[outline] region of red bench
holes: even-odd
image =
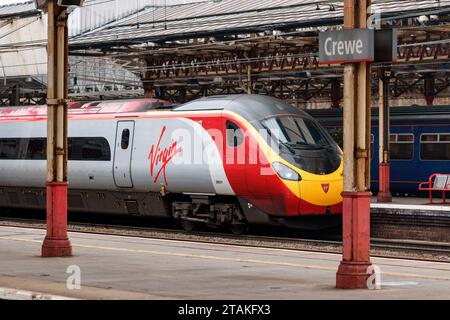
[[[442,197],[443,203],[446,203],[446,191],[450,191],[450,174],[432,174],[429,178],[429,182],[423,182],[419,184],[419,190],[422,191],[428,191],[429,193],[429,204],[433,204],[432,193],[434,191],[441,191],[442,193]]]

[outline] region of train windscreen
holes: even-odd
[[[261,121],[261,123],[268,132],[268,134],[280,142],[286,144],[297,146],[310,146],[314,147],[319,146],[329,146],[330,142],[316,124],[312,120],[300,117],[292,116],[281,116],[277,117],[273,117]]]

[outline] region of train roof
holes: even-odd
[[[69,115],[86,114],[108,114],[125,113],[140,112],[157,109],[164,109],[172,107],[171,103],[167,101],[159,99],[135,99],[131,100],[123,100],[97,101],[84,103],[72,102],[68,104],[68,111]],[[39,105],[36,106],[4,107],[0,108],[0,118],[6,118],[35,117],[46,116],[47,112],[47,105]]]
[[[412,105],[414,106],[406,106],[390,107],[390,114],[391,120],[400,121],[415,121],[417,122],[431,120],[450,120],[450,105],[424,106]],[[334,108],[332,109],[324,109],[306,110],[312,117],[323,123],[334,123],[343,117],[343,108]],[[378,108],[371,108],[372,121],[377,121],[379,112]]]
[[[284,102],[283,101],[270,96],[261,95],[239,94],[237,95],[220,95],[201,98],[179,106],[173,109],[174,112],[181,111],[197,111],[222,110],[231,111],[241,115],[248,120],[252,121],[278,115],[295,114],[301,113],[303,115],[309,117],[307,113]]]
[[[196,112],[216,110],[225,110],[234,112],[240,115],[250,122],[278,115],[301,115],[305,117],[310,117],[307,113],[291,106],[278,99],[269,96],[242,94],[232,95],[211,96],[195,100],[179,106],[173,106],[168,101],[155,99],[114,100],[110,101],[100,101],[90,102],[82,104],[78,103],[73,103],[69,105],[69,116],[85,115],[120,114],[120,116],[135,115],[146,111],[165,110],[176,113],[181,111]],[[9,120],[14,119],[45,118],[47,114],[47,109],[45,105],[43,106],[15,107],[10,107],[0,108],[0,119]]]

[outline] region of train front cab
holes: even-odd
[[[343,167],[341,151],[324,130],[320,128],[313,120],[290,116],[267,118],[258,123],[264,124],[261,128],[256,123],[251,124],[238,115],[224,113],[221,126],[226,138],[223,153],[225,158],[224,166],[234,190],[238,196],[245,214],[250,223],[273,222],[291,227],[312,228],[321,228],[335,225],[339,222],[342,211],[342,173]],[[292,144],[289,148],[286,141],[279,146],[273,141],[275,128],[271,130],[268,126],[279,126],[287,122],[296,122],[295,118],[308,123],[316,136],[320,136],[326,146]],[[310,140],[315,135],[310,135]]]

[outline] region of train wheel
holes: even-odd
[[[195,228],[195,224],[194,222],[183,219],[182,220],[181,218],[180,223],[183,229],[187,232],[192,232]]]
[[[246,224],[240,223],[236,223],[238,224],[231,224],[228,226],[230,231],[234,234],[237,235],[241,235],[247,232],[248,230],[248,225]]]

